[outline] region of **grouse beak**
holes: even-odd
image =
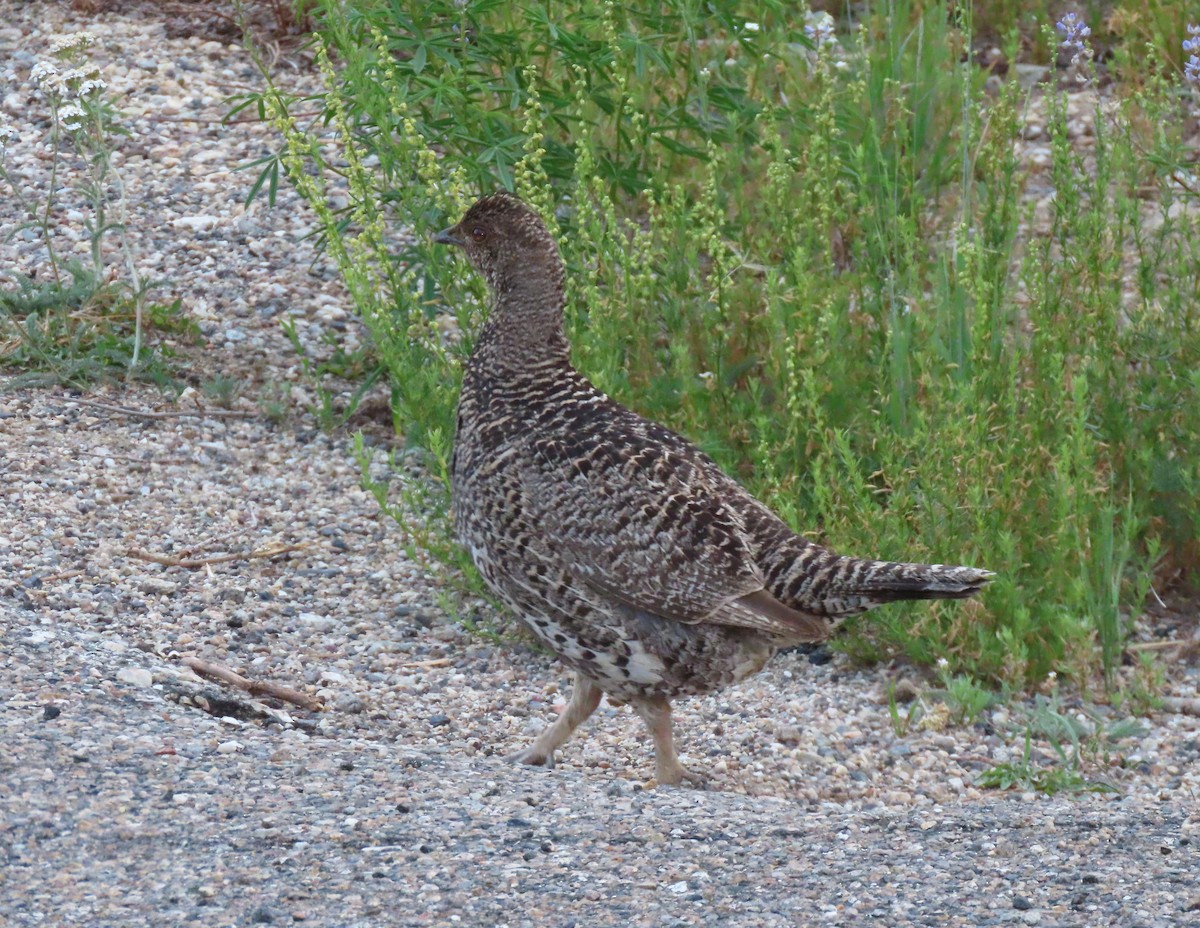
[[[458,226],[453,226],[439,232],[434,236],[433,241],[440,244],[459,246],[465,246],[465,241],[458,236]]]

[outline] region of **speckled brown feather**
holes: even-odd
[[[457,225],[440,234],[437,240],[460,246],[488,282],[495,301],[465,371],[452,468],[455,521],[460,538],[488,583],[581,678],[622,699],[649,701],[712,691],[758,671],[781,644],[825,638],[842,618],[897,599],[965,597],[977,592],[991,574],[974,568],[894,563],[842,557],[801,538],[684,438],[637,415],[598,391],[572,367],[562,325],[564,272],[555,243],[536,214],[512,195],[496,194],[478,201]],[[661,756],[665,749],[656,731],[661,773],[679,775]],[[565,737],[560,731],[547,742],[552,748]]]

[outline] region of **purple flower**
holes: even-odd
[[[806,36],[819,51],[822,47],[835,44],[835,24],[832,16],[827,12],[806,12],[804,31]]]
[[[1195,84],[1200,84],[1200,58],[1193,53],[1185,63],[1184,68],[1184,75],[1185,79]]]
[[[1062,37],[1060,44],[1060,48],[1071,56],[1070,63],[1074,65],[1089,55],[1086,39],[1092,34],[1090,29],[1079,17],[1076,13],[1071,12],[1064,15],[1062,19],[1056,23],[1056,29]]]
[[[1192,24],[1187,25],[1187,32],[1191,38],[1187,39],[1182,42],[1182,47],[1185,52],[1192,54],[1200,52],[1200,25]]]

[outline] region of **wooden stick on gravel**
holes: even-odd
[[[199,675],[220,681],[255,696],[269,696],[315,712],[323,710],[324,706],[319,700],[302,692],[280,684],[249,679],[223,666],[211,663],[195,657],[183,657],[183,663]]]
[[[1127,646],[1129,650],[1141,652],[1142,651],[1154,651],[1193,646],[1197,643],[1189,640],[1169,639],[1148,642],[1138,642],[1132,643]]]
[[[163,419],[185,417],[212,418],[252,418],[259,414],[250,411],[221,409],[149,411],[64,396],[62,400],[82,406],[89,407],[124,415],[152,419]]]
[[[163,565],[193,569],[202,568],[210,565],[240,560],[247,560],[269,558],[306,549],[311,545],[310,541],[296,544],[286,544],[264,547],[248,552],[241,552],[202,558],[185,558],[169,555],[157,554],[132,547],[126,551],[127,556]]]

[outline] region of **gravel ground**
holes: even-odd
[[[55,35],[86,28],[100,36],[96,54],[134,129],[121,155],[146,274],[167,277],[206,337],[203,348],[180,346],[193,382],[221,374],[245,385],[232,414],[195,405],[193,389],[176,407],[148,388],[0,392],[0,925],[76,926],[247,925],[775,925],[812,924],[1150,926],[1200,923],[1200,718],[1160,712],[1089,773],[1115,783],[1120,793],[1054,799],[978,788],[979,772],[1022,755],[1021,706],[996,708],[971,727],[929,725],[896,735],[884,693],[927,686],[912,671],[785,654],[745,686],[679,706],[679,748],[685,762],[712,775],[712,791],[644,790],[653,754],[631,710],[605,705],[549,771],[512,768],[498,758],[526,743],[562,706],[569,675],[488,614],[501,636],[470,634],[442,610],[438,572],[406,555],[406,533],[360,487],[344,436],[326,438],[303,412],[307,386],[279,325],[289,315],[314,347],[329,330],[353,341],[358,330],[334,275],[303,239],[313,219],[286,189],[276,210],[240,205],[253,174],[232,171],[271,147],[271,134],[250,122],[221,128],[222,97],[255,80],[242,48],[172,27],[144,10],[77,19],[64,4],[0,2],[2,114],[18,127],[45,118],[27,73]],[[327,707],[318,713],[200,680],[182,661],[190,655],[308,693]],[[35,189],[47,179],[33,129],[9,152],[8,169]],[[284,385],[295,412],[279,424],[256,413],[255,395]],[[1200,682],[1195,665],[1168,666],[1168,693],[1195,700]],[[38,244],[21,236],[5,247],[3,266],[35,267]],[[1195,635],[1195,608],[1175,613],[1170,635]],[[158,564],[145,555],[181,559],[239,558],[192,567]],[[302,89],[313,81],[301,68],[280,78]],[[15,220],[15,205],[0,195],[0,221]],[[1052,758],[1050,745],[1035,744],[1033,760]]]

